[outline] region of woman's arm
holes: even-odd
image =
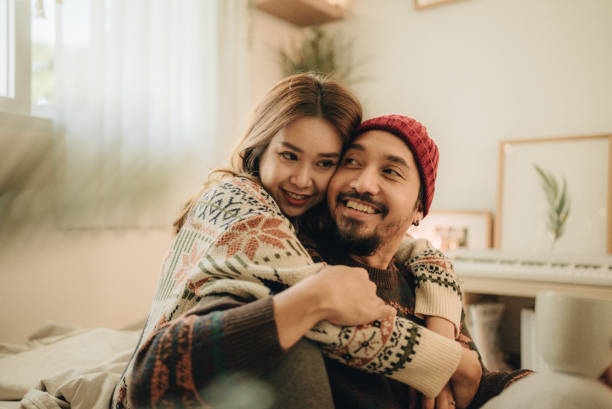
[[[258,376],[275,367],[283,356],[284,352],[278,341],[273,309],[273,298],[269,297],[248,303],[229,296],[204,297],[197,306],[182,316],[158,327],[138,350],[133,363],[128,390],[131,407],[157,407],[163,402],[180,403],[193,402],[205,407],[208,387],[225,377],[239,372]]]
[[[286,290],[274,296],[274,309],[280,343],[284,349],[288,349],[302,337],[319,322],[325,320],[337,325],[359,325],[387,317],[394,317],[396,312],[394,308],[388,305],[376,295],[376,286],[369,278],[365,269],[342,266],[325,266],[320,273],[305,279]]]

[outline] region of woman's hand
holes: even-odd
[[[425,396],[422,397],[422,409],[455,409],[455,402],[452,390],[450,383],[448,383],[441,391],[439,395],[435,398],[429,398]]]
[[[348,326],[365,324],[388,316],[396,314],[396,310],[376,295],[376,286],[369,278],[367,271],[363,268],[340,266],[327,266],[317,275],[313,277],[318,279],[316,284],[321,296],[320,305],[324,313],[324,319],[334,324]]]
[[[372,321],[396,314],[396,310],[392,307],[385,304],[383,300],[376,295],[376,285],[370,280],[366,269],[343,266],[332,266],[326,265],[320,272],[303,280],[291,287],[274,296],[274,313],[280,344],[285,350],[290,348],[311,328],[320,321],[327,320],[333,324],[346,326],[366,324]]]

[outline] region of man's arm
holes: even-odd
[[[415,239],[405,236],[395,256],[395,262],[402,273],[409,272],[415,285],[415,314],[420,317],[440,317],[453,324],[455,330],[452,336],[454,338],[459,334],[460,328],[462,305],[462,291],[457,281],[453,266],[449,258],[437,249],[427,239]]]

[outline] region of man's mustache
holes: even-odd
[[[349,198],[356,199],[366,203],[368,203],[379,209],[384,218],[388,213],[388,207],[384,204],[378,201],[376,201],[370,193],[365,193],[361,194],[355,191],[351,191],[349,192],[340,192],[337,196],[337,203],[343,202]]]

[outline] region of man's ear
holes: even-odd
[[[416,226],[418,226],[420,222],[424,217],[423,212],[423,204],[421,200],[417,200],[416,207],[415,205],[415,210],[416,210],[413,216],[412,224]]]

